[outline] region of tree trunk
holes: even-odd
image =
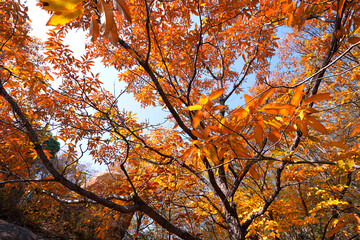
[[[230,240],[245,240],[245,237],[247,233],[246,229],[243,229],[243,228],[240,223],[236,209],[236,207],[235,203],[231,202],[231,211],[227,211],[225,208],[225,220],[227,224],[229,237]]]

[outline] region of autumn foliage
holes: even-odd
[[[41,42],[29,35],[30,26],[25,6],[15,1],[2,1],[0,7],[2,22],[0,26],[0,183],[3,188],[20,186],[41,199],[40,203],[50,207],[54,200],[68,204],[84,204],[105,223],[120,219],[122,214],[135,217],[126,234],[127,238],[185,239],[357,239],[360,235],[360,118],[360,47],[360,2],[355,0],[314,0],[310,1],[272,0],[153,0],[40,0],[37,5],[52,14],[47,24],[53,26],[47,41]],[[95,163],[106,164],[113,176],[101,191],[84,187],[86,176],[79,162],[85,151]],[[128,92],[145,108],[163,110],[169,115],[164,123],[154,124],[139,120],[134,112],[122,110],[126,104],[120,97]],[[119,96],[105,87],[92,69],[95,57],[118,71],[118,80],[127,86]],[[89,33],[85,54],[77,59],[63,40],[71,29],[82,29]],[[45,143],[51,136],[50,131],[62,142],[62,155],[53,157]],[[98,226],[98,238],[105,238],[106,227]],[[57,88],[53,81],[62,82]]]

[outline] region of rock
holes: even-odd
[[[27,229],[23,227],[13,224],[7,222],[3,220],[0,220],[0,240],[39,240],[39,239],[34,233]]]

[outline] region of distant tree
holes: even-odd
[[[36,205],[44,212],[47,206],[58,218],[93,220],[89,215],[62,216],[49,197],[62,204],[84,204],[90,213],[94,204],[104,211],[95,212],[103,224],[110,224],[125,215],[139,214],[128,235],[147,238],[146,233],[157,239],[292,239],[308,237],[315,239],[357,239],[360,233],[359,151],[360,41],[360,3],[355,0],[304,1],[286,0],[194,0],[186,1],[112,0],[40,0],[38,4],[52,15],[47,25],[55,26],[44,44],[29,36],[29,25],[26,5],[15,1],[0,2],[0,15],[3,21],[0,27],[0,185],[23,184],[31,194],[36,190],[44,201]],[[156,107],[169,113],[166,122],[155,125],[138,120],[135,114],[124,110],[120,94],[105,89],[97,74],[93,73],[94,58],[100,58],[105,66],[114,67],[118,72],[118,80],[127,85],[123,93],[131,93],[144,108]],[[89,190],[82,186],[86,176],[78,160],[85,155],[96,163],[107,164],[110,173],[118,173],[101,191]],[[90,41],[83,56],[76,58],[64,41],[70,29],[88,29]],[[64,142],[63,153],[52,159],[56,151],[56,144],[46,136],[44,126],[56,129],[57,137]],[[43,175],[37,174],[40,168],[32,167],[38,160],[47,172]],[[97,225],[96,232],[105,239],[102,225]],[[51,84],[55,78],[62,83],[56,88]],[[282,38],[280,31],[290,32]]]
[[[56,137],[51,136],[50,138],[45,141],[44,141],[43,145],[45,146],[44,148],[49,151],[52,156],[54,157],[60,150],[60,144]]]

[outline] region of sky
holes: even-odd
[[[119,108],[135,112],[140,120],[148,120],[149,122],[154,124],[162,122],[166,116],[166,113],[160,109],[151,108],[147,109],[141,108],[140,104],[138,104],[130,94],[126,94],[119,99]],[[29,8],[28,12],[32,27],[31,35],[35,36],[43,41],[47,41],[47,31],[52,28],[45,25],[50,17],[50,15],[35,4],[39,1],[37,0],[27,0],[27,4]],[[96,58],[93,70],[96,73],[100,73],[100,80],[104,83],[104,87],[111,92],[114,92],[114,87],[116,88],[116,92],[120,92],[126,86],[117,80],[118,72],[113,68],[104,67],[100,60]],[[70,49],[74,52],[75,57],[80,57],[85,51],[86,42],[89,41],[86,37],[86,33],[80,29],[71,31],[65,39],[65,44],[68,44]]]
[[[126,94],[119,99],[119,108],[134,112],[141,121],[147,121],[152,124],[160,123],[163,122],[168,114],[163,110],[159,108],[149,108],[145,109],[140,107],[140,104],[135,101],[132,95]],[[28,12],[31,23],[33,29],[31,34],[43,41],[47,41],[47,32],[51,27],[46,26],[47,21],[49,20],[50,16],[47,12],[36,5],[39,0],[24,0],[29,8]],[[104,87],[111,92],[114,92],[114,86],[115,88],[115,92],[119,92],[124,88],[124,84],[120,83],[117,78],[118,72],[113,68],[105,68],[101,63],[100,59],[95,59],[95,66],[92,71],[100,74],[100,80],[104,83]],[[65,44],[68,44],[70,49],[74,52],[75,57],[80,57],[85,51],[85,44],[89,41],[86,37],[86,33],[80,29],[71,31],[65,39]],[[235,107],[244,102],[240,97],[235,95],[228,100],[231,107]],[[243,87],[243,91],[247,92],[247,88],[255,81],[251,77]],[[282,38],[289,30],[285,28],[279,32],[279,37]],[[233,66],[235,68],[241,68],[243,64],[241,61]],[[272,58],[272,64],[277,63],[277,57]],[[91,162],[91,157],[86,155],[86,162]]]
[[[134,112],[141,121],[147,121],[152,124],[163,122],[168,114],[161,109],[152,107],[145,109],[140,106],[130,94],[123,94],[119,100],[119,108]],[[31,35],[36,37],[43,41],[46,41],[48,37],[47,32],[51,27],[45,25],[51,16],[35,4],[39,1],[37,0],[27,0],[26,3],[28,6],[28,13],[31,23],[32,28]],[[126,86],[117,80],[118,72],[113,68],[106,67],[101,63],[100,59],[96,59],[94,68],[92,72],[100,74],[100,80],[104,83],[104,87],[111,92],[120,92]],[[86,37],[86,33],[80,29],[71,31],[65,39],[65,44],[68,44],[70,49],[74,52],[75,57],[80,57],[85,51],[86,42],[89,41]],[[108,168],[106,166],[93,163],[91,158],[88,154],[84,154],[83,158],[80,162],[88,165],[91,164],[93,169],[98,172],[104,171]],[[86,142],[80,143],[84,146]],[[55,81],[55,86],[59,83]]]

